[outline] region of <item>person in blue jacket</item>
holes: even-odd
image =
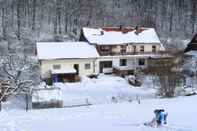
[[[166,110],[162,109],[157,109],[155,110],[154,110],[156,122],[157,124],[157,126],[161,126],[163,124],[167,124],[167,117],[168,113],[164,111]]]

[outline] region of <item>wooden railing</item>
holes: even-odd
[[[111,56],[124,55],[147,55],[151,54],[160,55],[164,54],[164,52],[113,52],[107,51],[103,52],[103,51],[98,53],[102,56]]]

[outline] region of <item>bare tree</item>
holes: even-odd
[[[150,58],[148,61],[148,67],[145,71],[146,74],[149,74],[157,76],[159,78],[160,86],[159,90],[158,91],[158,95],[165,97],[172,97],[175,95],[175,91],[176,87],[180,85],[183,78],[180,68],[182,64],[182,61],[175,57],[167,57],[163,58]]]
[[[1,57],[0,64],[0,69],[1,73],[0,78],[4,81],[2,85],[1,83],[0,89],[1,93],[0,98],[0,103],[8,97],[11,96],[21,94],[28,94],[31,92],[31,88],[34,82],[33,81],[30,76],[34,73],[33,68],[37,65],[36,62],[33,62],[34,60],[24,56],[19,56],[15,54],[11,54],[13,55],[3,56]]]

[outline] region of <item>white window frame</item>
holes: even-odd
[[[91,63],[85,63],[84,66],[85,69],[87,70],[91,69]]]
[[[120,59],[119,61],[119,65],[122,66],[127,66],[127,59]],[[123,65],[123,62],[121,61],[125,60],[125,65]]]
[[[61,65],[59,64],[55,64],[51,67],[55,70],[61,69]]]
[[[145,58],[140,58],[142,59],[138,59],[138,65],[141,66],[145,66],[146,65],[146,61]],[[144,60],[144,64],[140,64],[140,60]]]

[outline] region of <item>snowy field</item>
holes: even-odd
[[[182,97],[170,99],[150,99],[141,101],[141,105],[134,101],[130,103],[127,102],[119,104],[109,104],[97,105],[86,107],[67,108],[34,110],[29,110],[27,113],[25,110],[17,109],[4,110],[0,112],[0,130],[3,131],[80,131],[78,130],[85,131],[196,131],[197,127],[196,122],[196,116],[197,112],[196,108],[197,104],[196,105],[197,96],[192,96],[188,97]],[[167,126],[158,128],[145,127],[141,124],[151,120],[153,116],[153,110],[156,108],[165,108],[169,113]]]
[[[117,76],[109,75],[99,75],[97,79],[91,79],[86,77],[82,77],[82,81],[77,83],[65,83],[67,84],[58,83],[54,86],[61,88],[63,100],[64,100],[64,104],[65,106],[76,105],[84,104],[88,101],[91,104],[107,104],[112,103],[112,96],[113,98],[114,96],[118,103],[128,101],[132,101],[137,99],[141,99],[154,98],[155,96],[155,91],[152,87],[152,81],[148,78],[144,80],[144,84],[140,87],[134,87],[129,84],[128,81],[123,78]]]
[[[108,75],[101,75],[96,79],[90,79],[86,77],[83,77],[81,82],[75,83],[69,83],[63,84],[58,82],[55,86],[61,88],[61,97],[63,98],[65,106],[85,104],[87,101],[94,105],[68,108],[45,109],[37,110],[31,110],[25,111],[25,101],[20,97],[11,100],[3,104],[3,109],[0,113],[0,131],[80,131],[78,130],[85,131],[196,131],[197,127],[195,114],[197,114],[196,105],[197,96],[183,97],[179,97],[171,99],[155,99],[155,89],[153,89],[152,81],[149,77],[145,79],[142,87],[134,87],[128,84],[128,83],[124,78]],[[145,127],[143,123],[151,121],[154,116],[153,110],[157,108],[164,108],[168,113],[168,125],[159,128]],[[117,103],[111,101],[112,96],[117,99]],[[140,105],[135,97],[141,97]],[[49,96],[47,95],[43,97]]]

